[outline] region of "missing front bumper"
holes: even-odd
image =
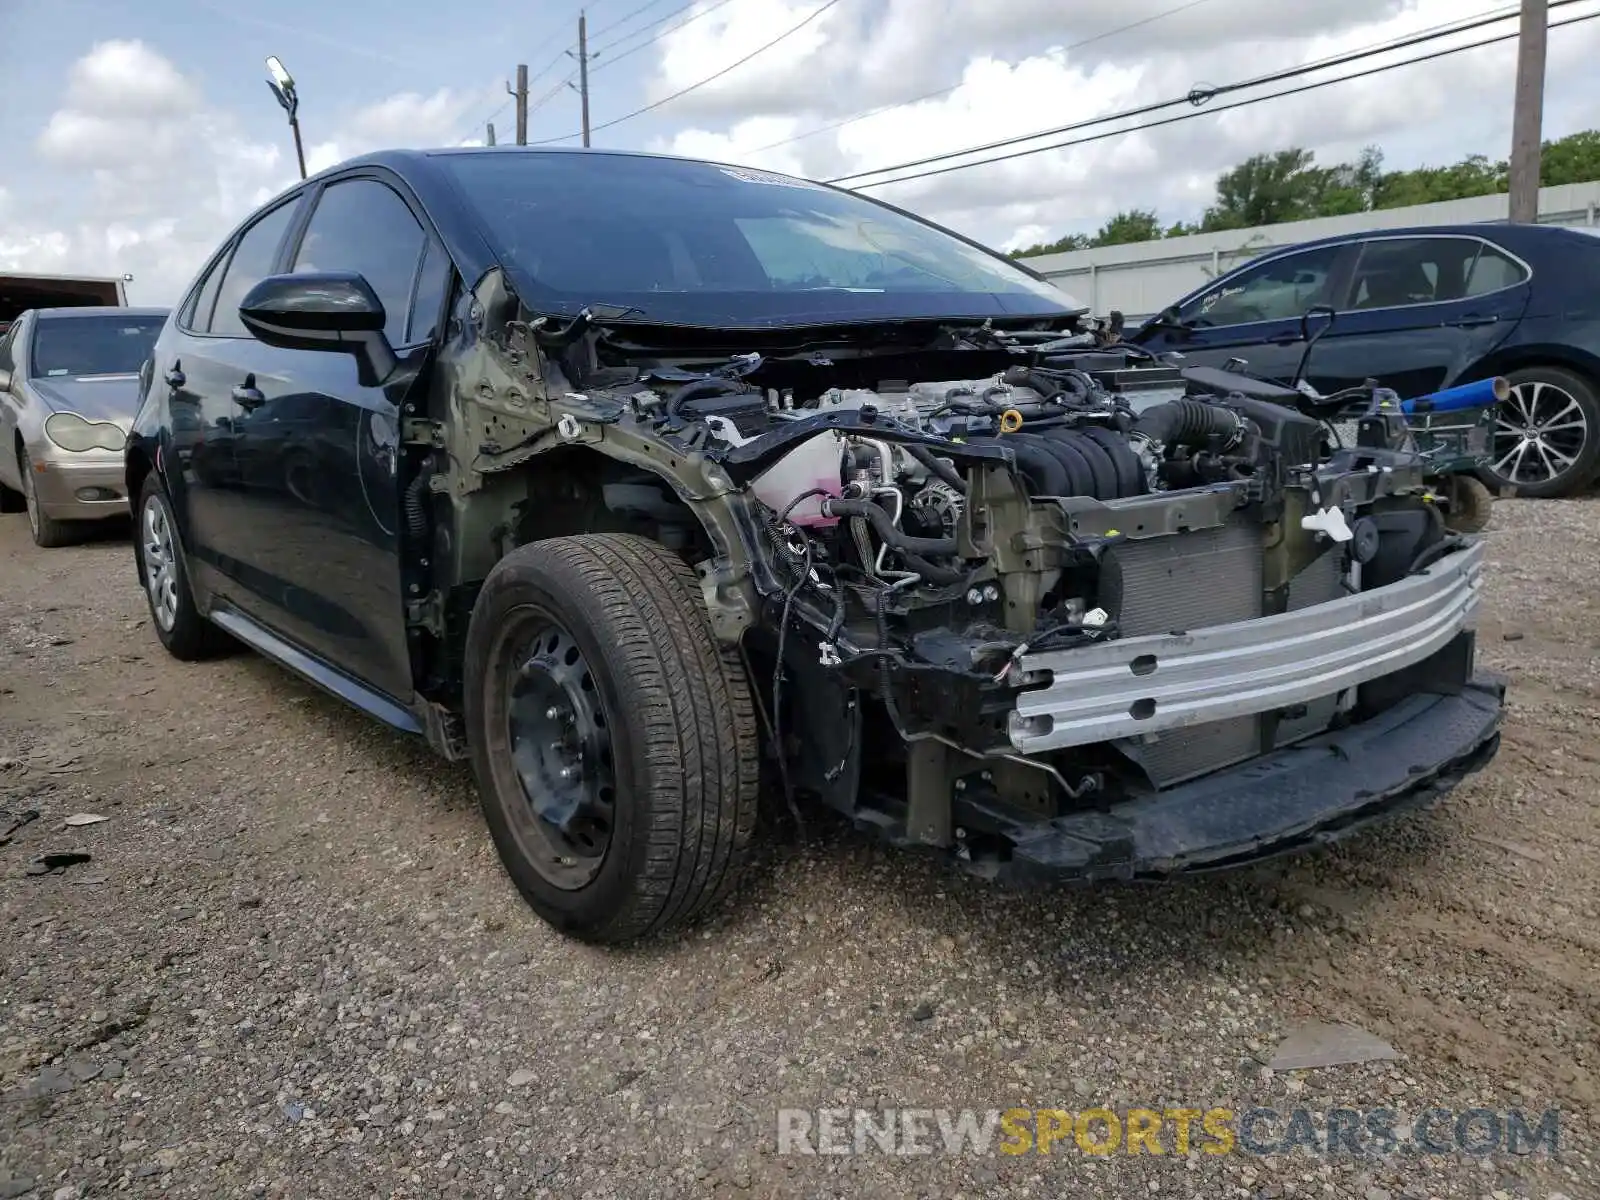
[[[1092,811],[1016,826],[1004,832],[1014,846],[1011,857],[997,866],[1000,879],[1019,884],[1141,878],[1235,866],[1341,838],[1373,820],[1433,802],[1493,757],[1498,746],[1506,683],[1497,677],[1479,674],[1458,695],[1414,694],[1365,722],[1297,744],[1181,786]]]

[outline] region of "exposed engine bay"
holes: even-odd
[[[701,571],[714,625],[746,655],[760,689],[770,760],[788,796],[809,795],[897,842],[939,847],[987,875],[1137,875],[1246,855],[1254,840],[1248,809],[1292,785],[1283,778],[1240,800],[1240,829],[1215,836],[1172,834],[1164,816],[1145,828],[1125,815],[1221,787],[1211,807],[1242,785],[1225,768],[1258,759],[1263,780],[1308,746],[1349,756],[1340,742],[1428,696],[1470,691],[1481,543],[1447,529],[1404,420],[1376,402],[1351,438],[1294,406],[1292,391],[1224,370],[1184,369],[1094,331],[944,327],[931,345],[850,354],[799,343],[770,353],[667,354],[620,327],[598,331],[582,317],[563,330],[521,329],[518,355],[544,359],[549,423],[509,445],[486,436],[477,469],[491,473],[561,445],[594,447],[640,469],[605,483],[605,506],[687,545],[686,521],[712,530]],[[1498,698],[1480,704],[1488,730],[1468,748],[1479,754],[1498,722]],[[1400,771],[1400,784],[1426,791],[1427,780]],[[1467,770],[1465,749],[1437,775]]]

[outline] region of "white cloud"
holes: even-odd
[[[40,166],[27,191],[31,210],[21,211],[17,193],[0,197],[10,207],[0,237],[0,269],[134,275],[129,298],[141,303],[172,303],[220,240],[250,212],[292,183],[298,174],[287,127],[276,142],[260,142],[247,135],[239,118],[208,103],[199,85],[148,44],[138,41],[108,41],[96,44],[71,68],[60,106],[48,117],[33,146]],[[486,104],[488,91],[441,89],[430,94],[404,91],[357,110],[333,127],[331,138],[307,147],[308,169],[314,171],[378,147],[442,145],[454,141],[471,111]]]
[[[605,135],[603,145],[636,145],[651,128],[650,148],[759,166],[824,179],[1084,121],[1176,95],[1200,83],[1220,84],[1507,7],[1500,0],[1222,0],[1124,0],[1116,5],[1034,0],[845,0],[747,65]],[[64,73],[59,101],[14,148],[0,195],[0,268],[134,274],[129,296],[143,302],[171,301],[228,229],[298,174],[289,132],[261,89],[249,117],[226,109],[149,40],[99,41]],[[1216,174],[1254,153],[1303,145],[1325,163],[1351,157],[1370,141],[1385,149],[1390,167],[1447,162],[1476,151],[1503,158],[1508,142],[1515,45],[1509,43],[1221,114],[1220,107],[1253,94],[1219,97],[1195,120],[1134,132],[1115,122],[1056,139],[1110,132],[1116,136],[870,191],[973,236],[1009,248],[1095,227],[1119,209],[1154,208],[1165,222],[1195,215],[1210,200]],[[501,79],[445,88],[415,69],[410,88],[340,112],[328,94],[306,116],[308,166],[314,171],[378,147],[482,143],[482,117],[506,101]],[[735,0],[671,33],[619,70],[600,75],[605,104],[624,109],[667,96],[735,62],[818,10],[823,0]],[[1600,125],[1600,89],[1591,65],[1600,51],[1600,21],[1552,32],[1548,64],[1547,136]],[[1553,11],[1553,20],[1600,11],[1600,0]],[[1184,104],[1151,116],[1191,114]]]
[[[1173,97],[1200,83],[1219,84],[1359,49],[1505,7],[1462,9],[1458,0],[1358,0],[1335,6],[1316,0],[1200,0],[1174,16],[1120,34],[1113,31],[1177,5],[1176,0],[1137,0],[1111,7],[1043,0],[890,0],[883,18],[862,41],[860,51],[772,53],[720,83],[710,100],[726,123],[697,111],[692,126],[657,141],[660,150],[732,160],[822,178],[836,177],[1085,121]],[[1211,198],[1216,174],[1254,153],[1296,146],[1312,148],[1325,163],[1351,157],[1368,141],[1390,149],[1389,166],[1447,162],[1473,151],[1503,157],[1507,145],[1515,43],[1502,44],[1224,113],[1221,106],[1277,88],[1220,97],[1206,115],[1160,128],[1128,132],[1129,120],[1011,146],[1022,150],[1103,133],[1113,136],[867,192],[994,243],[1013,247],[1074,230],[1092,230],[1115,211],[1154,207],[1165,221],[1194,216]],[[1600,45],[1600,21],[1551,33],[1547,110],[1600,110],[1600,94],[1589,66]],[[734,56],[730,51],[783,27],[772,2],[759,18],[741,5],[727,6],[727,50],[666,40],[663,69],[671,80]],[[942,76],[943,93],[780,146],[771,144],[918,93],[893,66],[952,58],[961,63]],[[1515,30],[1512,21],[1280,85],[1288,87]],[[781,116],[751,116],[779,93],[791,97]],[[1031,39],[1031,52],[1003,54],[984,49]],[[1143,118],[1149,120],[1195,112],[1182,105]],[[1557,19],[1600,8],[1589,3],[1552,14]],[[1064,48],[1100,34],[1101,39],[1076,51]]]
[[[493,94],[487,89],[479,91],[442,88],[427,96],[414,92],[399,93],[362,108],[340,122],[336,138],[307,147],[307,168],[312,174],[356,155],[383,148],[420,148],[457,144],[465,122],[488,102]],[[475,137],[465,144],[482,144]]]

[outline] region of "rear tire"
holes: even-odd
[[[196,661],[215,656],[232,647],[231,638],[201,615],[194,601],[173,511],[157,474],[148,473],[141,489],[134,533],[139,561],[139,573],[156,635],[171,655],[181,661]]]
[[[44,513],[38,500],[31,461],[25,450],[19,448],[17,452],[18,467],[23,488],[24,506],[29,521],[31,534],[36,545],[42,548],[57,548],[70,545],[79,540],[79,531],[73,523],[57,520]]]
[[[1529,498],[1552,498],[1568,496],[1591,482],[1600,466],[1600,398],[1590,381],[1565,369],[1539,366],[1522,368],[1505,373],[1513,395],[1499,406],[1488,463],[1481,473],[1489,488]]]
[[[498,562],[485,581],[471,617],[465,653],[465,724],[485,818],[504,867],[531,908],[565,934],[597,944],[629,941],[680,925],[718,901],[732,885],[750,852],[758,805],[759,751],[752,695],[740,656],[714,639],[695,574],[680,558],[650,540],[621,534],[549,539],[521,547]]]

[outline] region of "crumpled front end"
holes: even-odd
[[[769,769],[794,802],[820,802],[894,843],[942,851],[982,875],[1017,879],[1134,877],[1222,865],[1327,839],[1386,812],[1433,797],[1495,753],[1502,690],[1475,677],[1472,627],[1485,555],[1480,541],[1449,529],[1428,456],[1386,392],[1347,430],[1297,408],[1297,392],[1227,372],[1180,369],[1102,347],[1094,336],[1044,323],[812,329],[730,335],[616,325],[584,315],[569,325],[507,323],[505,360],[544,370],[520,424],[497,412],[475,431],[474,519],[519,541],[540,537],[545,514],[582,510],[584,527],[634,530],[681,550],[698,567],[715,635],[741,654],[758,691]],[[584,469],[513,471],[539,456]]]

